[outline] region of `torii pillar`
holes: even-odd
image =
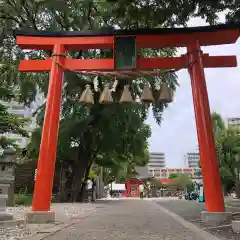
[[[195,116],[196,122],[197,134],[199,146],[200,157],[203,179],[205,196],[206,200],[206,206],[207,212],[202,212],[202,221],[207,224],[213,225],[224,222],[230,222],[233,214],[225,211],[224,199],[223,197],[219,169],[219,165],[217,157],[216,149],[213,132],[210,109],[207,89],[204,71],[202,56],[202,52],[198,41],[195,41],[187,46],[187,53],[189,76],[190,74]]]
[[[52,62],[48,91],[45,114],[42,133],[42,137],[40,147],[38,163],[37,170],[38,168],[34,189],[34,193],[32,205],[32,212],[27,213],[27,223],[46,223],[55,221],[55,212],[51,211],[50,207],[52,196],[52,190],[55,168],[56,155],[60,113],[62,92],[63,79],[64,75],[64,70],[62,66],[64,63],[66,50],[64,44],[57,44],[53,46]]]

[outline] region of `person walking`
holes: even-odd
[[[144,193],[144,185],[142,183],[139,185],[140,199],[143,199]]]
[[[91,202],[92,198],[93,183],[91,179],[89,178],[88,178],[86,186],[87,190],[86,188],[87,191],[87,194],[88,198],[87,202]]]
[[[93,177],[92,180],[92,200],[90,201],[95,202],[96,200],[96,181]]]

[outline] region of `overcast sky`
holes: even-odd
[[[184,167],[184,154],[187,152],[196,151],[198,143],[197,140],[196,129],[190,81],[187,70],[182,70],[178,72],[178,79],[180,86],[177,88],[174,100],[165,111],[163,115],[163,121],[161,126],[157,125],[154,120],[150,110],[147,123],[150,124],[152,131],[152,135],[149,141],[149,147],[151,152],[165,152],[166,156],[166,163],[168,167]],[[236,68],[225,68],[205,69],[205,73],[208,90],[211,111],[216,111],[222,115],[225,121],[229,117],[240,117],[240,71],[239,66]],[[238,63],[240,63],[240,40],[234,45],[225,45],[202,48],[203,52],[212,55],[234,55],[238,56]],[[189,26],[194,26],[207,25],[203,19],[195,19],[189,22]],[[180,49],[181,53],[186,52],[184,49]],[[223,15],[220,15],[221,19],[223,19]]]

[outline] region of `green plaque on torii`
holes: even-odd
[[[136,68],[136,38],[132,36],[127,36],[129,37],[116,37],[115,40],[115,68],[118,69],[131,69]]]

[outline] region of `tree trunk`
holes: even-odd
[[[75,202],[79,199],[79,195],[82,185],[82,184],[84,180],[86,168],[88,167],[89,160],[89,156],[84,155],[86,156],[82,157],[76,161],[73,167],[73,174],[72,191],[72,201]]]

